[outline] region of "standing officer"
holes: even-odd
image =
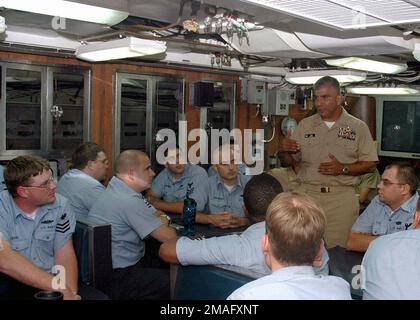
[[[359,175],[374,171],[378,158],[374,143],[367,125],[362,121],[348,114],[341,106],[342,98],[338,81],[334,78],[327,76],[318,80],[314,86],[314,97],[317,114],[302,120],[292,134],[288,133],[282,142],[283,151],[289,152],[290,160],[298,163],[300,169],[298,174],[301,184],[297,190],[305,193],[312,197],[325,212],[327,220],[325,239],[328,247],[339,245],[345,247],[347,236],[359,212],[359,205],[354,188]]]

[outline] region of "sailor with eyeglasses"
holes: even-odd
[[[0,299],[31,299],[34,293],[41,290],[57,290],[62,292],[65,299],[75,300],[80,298],[77,294],[77,262],[72,243],[72,234],[75,228],[75,214],[71,211],[67,199],[60,195],[56,194],[56,187],[48,160],[35,156],[28,155],[18,157],[10,161],[5,169],[4,176],[8,190],[0,191],[0,273],[5,274],[9,284],[9,288],[4,294],[0,294]],[[56,286],[57,282],[53,275],[59,271],[60,286]]]
[[[365,252],[371,242],[379,236],[407,230],[412,228],[413,221],[417,203],[419,196],[417,192],[419,184],[418,176],[413,168],[407,164],[392,164],[387,166],[378,185],[378,194],[355,222],[348,237],[347,244],[347,249],[354,251]]]

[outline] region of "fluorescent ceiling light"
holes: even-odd
[[[411,95],[420,93],[420,91],[416,89],[407,87],[346,87],[347,94],[348,93],[358,94],[385,95],[407,95],[411,94]]]
[[[420,61],[420,43],[415,43],[414,50],[412,53],[413,53],[414,58],[418,61]]]
[[[329,65],[346,68],[367,71],[379,73],[396,74],[407,70],[407,63],[396,63],[384,62],[368,59],[356,57],[345,57],[347,58],[331,59],[325,59],[325,62]]]
[[[129,13],[124,11],[115,10],[101,7],[68,1],[60,0],[42,0],[38,1],[30,0],[0,0],[0,7],[4,7],[10,9],[30,12],[47,15],[58,17],[91,22],[110,25],[115,25],[128,17]]]
[[[161,41],[148,40],[131,37],[99,43],[92,43],[79,46],[76,50],[76,56],[80,59],[93,62],[94,61],[102,61],[134,57],[164,53],[166,50],[166,43]]]
[[[348,70],[316,70],[312,71],[306,71],[290,72],[286,73],[285,77],[286,81],[287,81],[293,84],[297,84],[301,85],[308,84],[313,84],[322,77],[326,76],[330,76],[335,78],[341,83],[359,82],[366,79],[366,73],[359,72]]]

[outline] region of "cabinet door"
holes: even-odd
[[[53,93],[52,105],[49,109],[49,113],[52,123],[52,137],[51,146],[53,150],[73,150],[84,141],[85,113],[86,106],[85,87],[85,78],[83,74],[71,73],[62,72],[53,72],[53,77],[52,81]]]
[[[153,77],[154,89],[155,87],[154,94],[152,101],[151,113],[152,121],[152,130],[153,134],[150,138],[150,156],[153,168],[157,174],[164,169],[163,164],[158,163],[156,156],[156,152],[159,146],[162,142],[162,137],[159,137],[158,130],[165,129],[170,129],[175,135],[177,143],[178,141],[178,125],[180,114],[182,119],[182,115],[184,108],[184,83],[182,79],[159,77]]]
[[[140,79],[132,78],[125,78],[121,79],[120,90],[120,143],[119,147],[121,152],[128,149],[136,149],[145,151],[146,143],[146,116],[147,94],[147,80]]]
[[[50,66],[22,63],[0,62],[1,72],[0,118],[0,158],[9,159],[19,155],[28,154],[38,154],[47,158],[68,159],[77,145],[89,139],[90,69],[80,67],[64,66]]]
[[[114,158],[121,152],[128,149],[135,149],[145,151],[150,157],[155,170],[159,171],[160,167],[155,160],[155,154],[157,146],[156,135],[160,129],[172,129],[177,135],[179,114],[183,112],[184,83],[182,79],[167,77],[118,72],[116,75],[116,103],[114,111]]]
[[[5,95],[2,105],[5,105],[5,125],[6,129],[5,134],[5,145],[3,149],[7,151],[12,150],[39,150],[42,148],[41,143],[41,114],[42,97],[41,93],[42,89],[42,74],[40,70],[31,70],[6,68]]]

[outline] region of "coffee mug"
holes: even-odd
[[[37,300],[63,300],[63,293],[58,291],[40,291],[35,294],[34,297]]]

